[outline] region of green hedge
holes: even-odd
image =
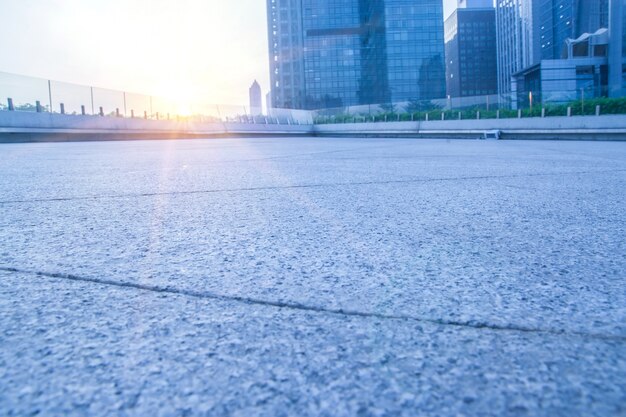
[[[332,116],[317,116],[313,122],[317,124],[338,123],[407,121],[425,121],[428,114],[428,120],[440,120],[443,112],[445,120],[459,120],[459,111],[463,120],[476,119],[479,111],[481,119],[497,119],[497,110],[475,107],[461,110],[433,110],[426,112],[403,113],[391,112],[372,115],[353,115],[343,114]],[[583,115],[596,115],[596,106],[600,106],[601,115],[618,114],[626,114],[626,97],[622,98],[599,98],[582,101],[578,100],[565,104],[549,104],[545,106],[545,117],[567,116],[567,110],[570,106],[572,116]],[[542,106],[535,106],[531,109],[522,109],[522,118],[541,117],[542,111]],[[518,118],[518,110],[500,109],[499,118]]]

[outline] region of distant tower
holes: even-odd
[[[258,82],[255,80],[249,90],[250,106],[250,113],[253,115],[262,115],[262,95],[261,88]]]

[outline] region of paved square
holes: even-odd
[[[626,142],[461,141],[393,139],[270,138],[238,139],[0,145],[0,413],[4,415],[69,415],[412,416],[616,416],[626,414]]]

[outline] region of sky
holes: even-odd
[[[248,88],[256,78],[266,94],[269,83],[266,8],[266,0],[0,0],[0,71],[81,84],[168,97],[181,101],[201,103],[245,104],[248,100]],[[456,0],[444,0],[444,16],[452,12]]]

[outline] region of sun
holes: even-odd
[[[192,85],[185,83],[173,83],[169,84],[164,84],[157,88],[157,94],[169,109],[170,112],[179,116],[189,116],[193,115],[194,104],[197,104],[197,98],[194,93],[194,89]]]

